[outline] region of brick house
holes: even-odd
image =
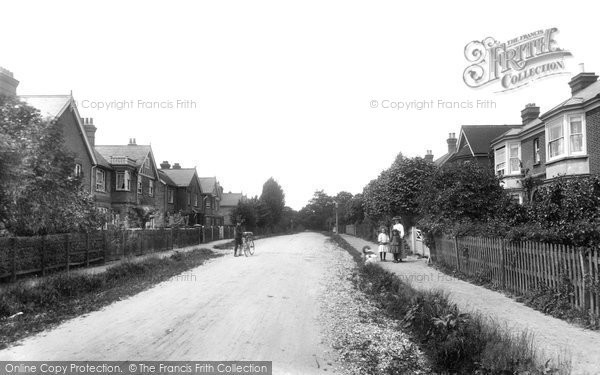
[[[173,180],[161,170],[158,171],[159,177],[159,182],[157,192],[156,203],[157,207],[162,214],[161,217],[157,218],[157,226],[171,226],[174,222],[174,216],[176,213],[176,201],[175,201],[177,186]]]
[[[231,216],[231,214],[236,207],[237,207],[239,202],[244,200],[247,198],[241,193],[234,193],[228,192],[230,193],[223,193],[220,204],[220,214],[223,218],[224,225],[235,225],[235,220]]]
[[[571,90],[571,97],[540,116],[540,108],[530,103],[521,113],[523,121],[522,127],[507,132],[496,138],[491,145],[494,154],[495,168],[498,174],[503,176],[503,186],[511,191],[514,197],[521,202],[529,198],[521,182],[524,177],[529,176],[541,183],[551,181],[558,176],[569,176],[574,177],[600,173],[600,84],[597,80],[598,76],[593,73],[582,72],[571,79],[569,83]]]
[[[113,170],[108,186],[112,188],[110,190],[111,206],[117,223],[128,226],[128,216],[134,206],[146,205],[157,208],[156,199],[159,176],[152,150],[150,145],[137,145],[135,139],[130,139],[129,145],[99,145],[94,148],[103,157]],[[153,220],[148,224],[153,228],[157,221]],[[165,214],[158,212],[158,217]]]
[[[160,173],[165,176],[171,181],[174,188],[170,194],[167,190],[167,202],[172,202],[172,208],[174,213],[178,213],[182,216],[186,218],[186,225],[204,224],[204,211],[202,201],[203,191],[197,173],[196,168],[182,168],[177,162],[171,166],[166,160],[160,164],[161,168]]]
[[[220,212],[220,205],[223,192],[223,189],[215,177],[200,177],[199,181],[202,188],[202,192],[204,205],[205,220],[204,225],[209,226],[220,226],[224,225],[224,219]]]

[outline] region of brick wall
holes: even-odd
[[[58,120],[58,122],[61,126],[66,150],[74,154],[75,158],[75,162],[82,165],[83,178],[82,185],[89,193],[92,179],[91,173],[92,161],[84,141],[85,134],[82,134],[79,128],[75,115],[71,110],[67,109]]]
[[[587,152],[589,156],[589,169],[591,174],[600,174],[600,108],[596,108],[586,113],[587,148]]]

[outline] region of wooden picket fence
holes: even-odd
[[[432,261],[443,263],[467,275],[479,277],[490,282],[497,288],[509,291],[517,295],[522,295],[528,292],[545,288],[552,290],[558,290],[566,285],[571,291],[569,298],[571,304],[576,307],[600,315],[600,257],[598,248],[581,248],[564,245],[535,242],[513,242],[496,238],[465,237],[451,238],[436,238],[435,256]]]
[[[0,238],[0,282],[14,281],[21,276],[36,274],[43,275],[58,270],[68,270],[74,267],[84,267],[115,260],[205,243],[221,239],[231,239],[234,235],[234,228],[230,226],[220,227],[175,228],[168,228],[141,230],[101,230],[85,233],[74,233],[27,237],[12,237]]]

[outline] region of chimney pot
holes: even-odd
[[[574,96],[584,89],[597,81],[598,77],[599,76],[592,72],[581,72],[572,78],[569,83],[570,89],[571,87],[572,96]]]
[[[540,114],[540,108],[533,103],[528,103],[525,107],[521,112],[522,124],[524,125],[538,118]]]
[[[83,118],[83,125],[86,136],[91,146],[94,147],[95,145],[95,134],[97,129],[93,124],[93,119],[91,118]]]
[[[168,161],[163,161],[160,165],[161,169],[170,169],[171,166]]]
[[[174,163],[172,168],[175,169],[181,169],[181,167],[179,163]]]
[[[449,133],[449,138],[447,139],[448,149],[448,153],[451,154],[455,153],[457,150],[457,140],[455,136],[455,133]]]

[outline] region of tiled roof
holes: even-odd
[[[174,184],[181,187],[185,187],[189,186],[193,178],[196,174],[195,168],[181,168],[179,169],[161,169],[160,171],[170,178]]]
[[[107,160],[110,161],[111,157],[127,157],[132,159],[136,161],[136,166],[139,167],[144,161],[146,157],[151,151],[150,145],[100,145],[95,147],[98,152]]]
[[[39,110],[43,118],[49,117],[53,119],[61,115],[71,102],[72,98],[70,95],[26,95],[18,97],[29,105]]]
[[[433,162],[436,166],[440,166],[444,164],[453,154],[447,153],[437,159]]]
[[[213,193],[215,190],[217,182],[216,177],[199,177],[199,179],[203,194],[204,193]]]
[[[94,148],[94,153],[96,158],[97,164],[103,167],[108,169],[112,169],[112,168],[106,159],[95,149]]]
[[[460,132],[465,136],[471,149],[475,155],[480,154],[488,154],[490,146],[492,140],[512,129],[522,127],[522,125],[463,125]]]
[[[220,203],[222,207],[227,206],[237,206],[238,202],[243,198],[243,194],[241,193],[223,193],[221,199],[221,203]]]
[[[176,186],[175,182],[165,173],[164,174],[164,170],[158,170],[159,176],[160,179],[168,185]]]

